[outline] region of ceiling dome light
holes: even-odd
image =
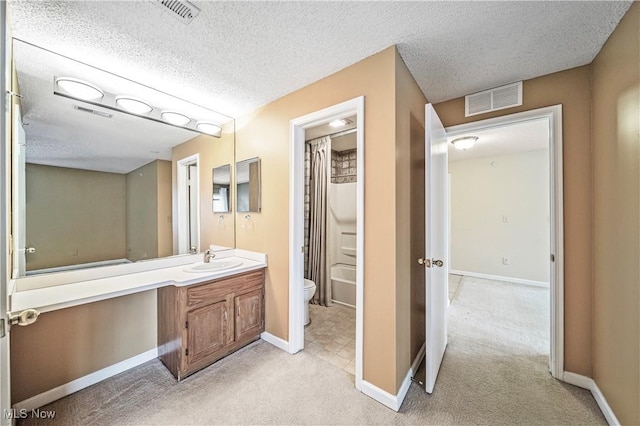
[[[64,77],[56,79],[57,86],[75,98],[86,100],[93,100],[100,99],[104,96],[104,92],[96,86],[84,81],[72,78]]]
[[[207,134],[213,135],[217,134],[221,131],[221,127],[213,123],[207,122],[198,122],[196,128],[200,131]]]
[[[183,126],[189,123],[191,120],[189,117],[183,114],[176,112],[168,111],[164,111],[161,115],[164,120],[169,123],[178,126]]]
[[[456,149],[461,150],[465,150],[469,149],[473,147],[475,143],[479,138],[475,136],[465,136],[467,137],[463,137],[455,139],[451,142]]]
[[[338,119],[331,121],[329,124],[330,127],[335,128],[343,126],[347,124],[347,120],[343,119]]]
[[[116,99],[116,104],[120,107],[132,113],[137,114],[145,114],[150,112],[154,109],[150,105],[145,102],[139,100],[124,96],[117,96]]]

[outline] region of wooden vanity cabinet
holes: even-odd
[[[158,288],[158,342],[159,358],[174,376],[179,380],[233,352],[258,338],[264,330],[264,269],[261,269],[190,286],[181,287],[171,286]]]

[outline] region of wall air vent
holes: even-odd
[[[465,117],[522,105],[522,82],[517,82],[488,90],[465,96]]]
[[[168,12],[177,19],[186,24],[188,24],[200,13],[200,9],[187,0],[154,0],[154,2],[160,6],[166,11]]]
[[[112,118],[113,114],[95,110],[81,106],[77,105],[73,105],[74,109],[78,110],[79,111],[90,113],[101,117],[108,118]]]

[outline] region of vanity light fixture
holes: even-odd
[[[456,149],[461,150],[466,150],[472,148],[476,142],[479,138],[476,136],[464,136],[466,137],[462,137],[452,140],[451,142]]]
[[[135,99],[130,97],[124,96],[116,96],[116,104],[120,107],[132,113],[139,115],[149,113],[154,109],[150,105],[143,101]]]
[[[196,128],[200,131],[207,134],[214,135],[218,134],[221,130],[220,126],[213,123],[207,122],[198,122]]]
[[[191,121],[191,118],[183,114],[176,112],[170,111],[166,111],[161,113],[162,119],[169,123],[178,126],[183,126],[187,124]]]
[[[96,100],[100,99],[104,96],[104,92],[96,86],[90,83],[78,79],[67,77],[61,77],[56,80],[56,85],[73,97],[84,100]]]

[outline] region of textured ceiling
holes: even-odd
[[[232,116],[241,115],[395,44],[429,101],[438,102],[504,84],[590,63],[632,2],[571,1],[567,2],[264,2],[193,1],[202,11],[191,24],[185,25],[156,4],[156,0],[141,1],[10,1],[14,36]]]
[[[538,119],[510,125],[503,126],[466,133],[448,137],[449,146],[449,161],[456,161],[487,157],[492,157],[520,152],[534,151],[548,149],[549,145],[549,125],[547,119]],[[479,138],[474,146],[470,149],[461,151],[453,147],[450,141],[465,136],[476,136]]]

